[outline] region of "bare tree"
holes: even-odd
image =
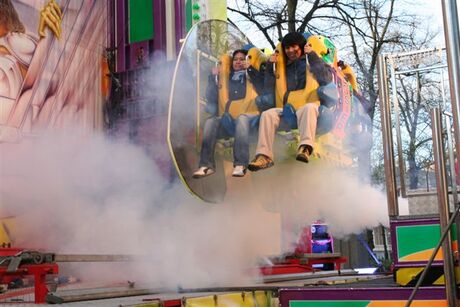
[[[440,55],[434,55],[428,58],[415,58],[399,68],[408,71],[414,71],[402,75],[398,75],[396,87],[398,98],[398,106],[400,111],[401,129],[403,136],[403,153],[408,166],[407,171],[409,178],[409,189],[417,189],[419,186],[419,174],[420,170],[429,168],[433,163],[432,147],[431,122],[429,114],[429,109],[431,105],[440,105],[441,89],[439,74],[430,71],[420,72],[414,70],[432,64],[436,61],[442,62]],[[404,35],[400,35],[399,42],[394,46],[400,51],[407,51],[428,49],[432,44],[433,40],[438,33],[427,28],[422,31],[418,20],[414,18],[405,26]]]
[[[428,167],[433,163],[431,140],[430,119],[425,96],[422,92],[432,91],[436,91],[436,84],[428,78],[428,75],[423,75],[418,72],[407,76],[400,76],[398,79],[398,101],[403,132],[405,137],[403,139],[403,153],[408,165],[409,189],[417,189],[419,185],[419,171]]]
[[[286,32],[306,32],[319,33],[319,24],[315,25],[313,21],[329,19],[337,19],[337,17],[330,14],[330,9],[335,9],[339,10],[341,6],[338,0],[307,0],[299,2],[298,0],[287,0],[275,2],[259,1],[245,1],[240,5],[240,0],[229,1],[228,10],[238,16],[242,18],[237,20],[249,22],[255,26],[270,44],[272,48],[276,47],[278,40],[280,40]],[[236,20],[230,19],[230,23],[236,23]]]
[[[341,18],[340,24],[345,28],[349,39],[349,47],[350,53],[353,57],[353,63],[358,72],[363,89],[370,102],[370,107],[369,114],[372,120],[374,118],[376,102],[378,97],[378,93],[376,85],[376,68],[378,56],[382,51],[386,44],[397,43],[400,41],[400,33],[396,30],[392,31],[392,27],[395,28],[397,21],[401,19],[396,17],[394,8],[395,0],[362,0],[354,3],[352,7],[348,8],[348,14],[344,14],[344,11],[339,11]]]
[[[277,39],[287,32],[308,32],[327,36],[340,44],[339,56],[351,65],[356,71],[363,95],[369,100],[368,113],[374,123],[378,122],[378,116],[374,120],[378,98],[378,90],[376,74],[378,56],[383,52],[392,52],[417,49],[428,45],[436,34],[422,27],[424,23],[419,19],[403,10],[398,10],[395,0],[307,0],[303,1],[293,0],[283,0],[275,2],[259,1],[244,1],[243,5],[238,5],[241,1],[229,1],[229,11],[234,13],[229,16],[255,25],[274,49]],[[418,118],[417,108],[407,109],[407,121],[416,124]],[[370,165],[370,155],[364,163],[364,165]],[[403,0],[398,0],[398,5],[402,4]]]
[[[342,52],[350,56],[345,60],[351,63],[357,72],[364,93],[370,102],[369,117],[374,118],[375,110],[378,94],[376,83],[376,68],[378,56],[382,51],[394,50],[396,45],[401,47],[401,43],[405,40],[402,30],[413,24],[422,24],[414,16],[395,9],[396,0],[349,0],[345,1],[331,0],[287,0],[275,2],[259,1],[246,1],[241,5],[237,5],[240,1],[234,0],[233,5],[229,5],[229,11],[234,13],[245,21],[254,24],[268,41],[273,49],[276,45],[276,40],[281,38],[285,32],[307,32],[324,35],[341,42],[344,48]]]

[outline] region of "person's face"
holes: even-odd
[[[239,71],[244,69],[244,64],[246,60],[246,58],[245,54],[241,53],[236,53],[234,57],[233,56],[232,67],[234,71]]]
[[[301,57],[302,52],[301,48],[297,45],[292,45],[294,46],[289,46],[285,48],[284,49],[285,53],[287,57],[290,61],[294,61]]]

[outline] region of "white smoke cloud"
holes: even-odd
[[[181,185],[169,189],[153,161],[139,148],[132,145],[113,142],[98,136],[85,138],[69,138],[67,133],[63,135],[48,135],[30,142],[26,141],[21,144],[1,144],[2,160],[0,171],[2,216],[17,215],[17,222],[12,232],[15,247],[33,248],[66,254],[126,254],[140,256],[142,260],[134,264],[84,264],[69,266],[81,278],[131,278],[137,280],[153,282],[163,286],[193,286],[215,284],[233,284],[248,280],[250,271],[264,251],[272,249],[273,226],[262,221],[254,223],[261,212],[242,203],[238,205],[231,204],[213,205],[202,203],[185,192]]]
[[[301,229],[319,218],[326,221],[332,234],[339,237],[360,232],[366,228],[388,223],[385,200],[380,192],[360,182],[346,170],[337,170],[315,162],[306,165],[295,161],[284,164],[277,160],[274,168],[257,173],[251,173],[242,178],[229,178],[225,203],[214,205],[204,203],[187,193],[184,187],[177,181],[171,185],[146,150],[132,144],[112,140],[100,135],[77,136],[71,131],[62,131],[18,144],[0,144],[0,216],[17,216],[17,221],[11,235],[15,246],[39,249],[64,254],[126,254],[139,256],[141,260],[131,263],[115,264],[89,263],[60,265],[64,274],[68,272],[84,279],[123,280],[130,279],[164,287],[190,286],[243,285],[254,278],[254,268],[261,257],[291,251]],[[154,71],[148,76],[159,101],[168,101],[171,70],[161,65],[152,65]],[[150,154],[161,154],[162,150],[154,146],[149,149]],[[141,140],[152,132],[146,129],[137,136]],[[179,84],[185,84],[191,80],[178,80]],[[227,162],[226,172],[231,169],[231,162]]]
[[[379,190],[360,180],[354,170],[350,168],[337,168],[315,159],[308,164],[295,161],[293,157],[277,163],[275,158],[275,166],[270,169],[254,173],[250,182],[240,186],[236,193],[240,195],[253,195],[251,201],[262,203],[265,209],[281,213],[283,222],[283,248],[285,252],[291,250],[297,241],[302,228],[309,225],[317,220],[321,220],[329,224],[329,233],[338,238],[343,238],[351,234],[358,234],[365,230],[382,224],[388,226],[389,222],[385,195]]]
[[[278,163],[272,169],[250,174],[243,178],[230,178],[226,203],[216,205],[206,204],[189,195],[181,185],[170,188],[152,160],[139,148],[126,143],[119,143],[97,136],[82,138],[70,138],[65,134],[48,136],[20,144],[2,144],[0,148],[2,155],[0,173],[1,212],[3,216],[17,215],[17,224],[13,232],[14,246],[42,249],[58,253],[93,254],[127,254],[147,257],[134,264],[81,264],[73,271],[85,278],[129,278],[171,287],[182,286],[234,285],[248,282],[252,277],[250,271],[261,257],[289,250],[297,239],[301,228],[318,219],[326,220],[332,235],[342,236],[387,222],[386,205],[381,193],[361,183],[343,171],[330,168],[316,161],[307,165],[295,161],[286,164]],[[283,227],[286,234],[280,235],[280,211],[283,216]]]

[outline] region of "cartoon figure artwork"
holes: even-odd
[[[94,82],[99,79],[103,50],[99,50],[106,33],[99,31],[106,23],[106,18],[101,18],[104,4],[93,0],[81,2],[65,2],[64,8],[55,0],[49,0],[44,7],[35,6],[39,2],[33,3],[20,0],[0,0],[0,7],[0,85],[0,142],[18,142],[26,135],[39,133],[44,129],[66,125],[85,127],[81,129],[92,129],[96,126],[94,120],[102,116],[102,108],[99,82]],[[76,79],[84,90],[80,91],[74,87]],[[82,39],[87,42],[91,42],[90,46],[82,43]],[[93,54],[87,54],[89,49],[93,50]],[[63,33],[63,24],[68,31]]]
[[[13,110],[27,87],[25,83],[27,74],[29,70],[34,54],[41,39],[46,36],[45,29],[48,27],[56,37],[60,37],[61,33],[62,12],[54,0],[51,0],[41,11],[38,31],[39,39],[26,32],[26,28],[21,21],[17,12],[11,0],[2,0],[0,3],[0,10],[2,13],[0,17],[0,67],[1,75],[0,84],[2,85],[0,91],[0,125],[6,125]],[[34,83],[36,75],[32,76],[34,72],[30,70],[28,83]],[[7,130],[7,127],[2,128]]]

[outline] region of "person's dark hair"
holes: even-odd
[[[16,32],[25,33],[25,28],[21,21],[20,20],[18,15],[11,1],[12,0],[0,0],[0,24],[2,24],[6,27],[9,32]]]
[[[306,40],[304,36],[300,33],[296,32],[292,32],[285,35],[282,40],[281,43],[283,50],[288,47],[295,46],[293,45],[298,45],[300,48],[302,52],[303,55],[304,51],[304,47],[306,43]]]
[[[244,49],[239,49],[235,50],[232,54],[232,59],[237,55],[235,54],[241,53],[245,55],[245,57],[248,53],[248,51]]]

